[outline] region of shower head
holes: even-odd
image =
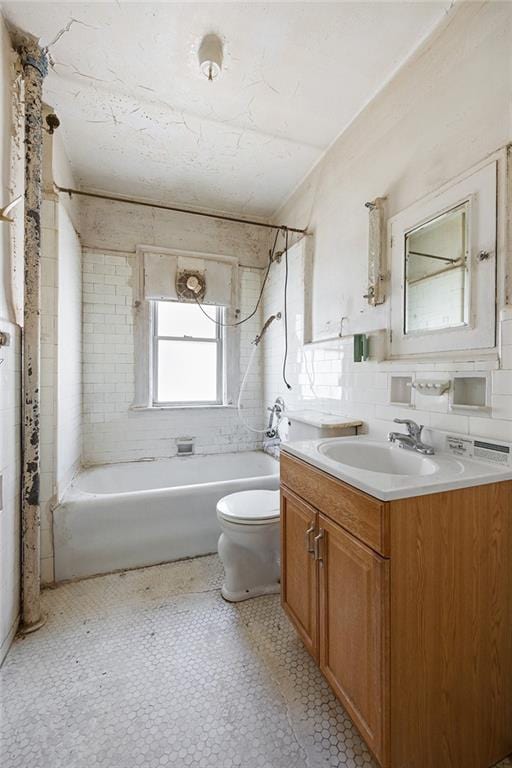
[[[253,342],[256,347],[261,341],[263,337],[267,330],[274,320],[281,319],[281,312],[278,312],[277,314],[269,316],[259,334],[257,334]]]

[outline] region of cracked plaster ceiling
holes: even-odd
[[[64,140],[77,182],[84,188],[266,218],[275,212],[333,141],[442,19],[450,2],[227,3],[4,3],[2,10],[9,20],[40,38],[42,45],[49,45],[53,65],[45,84],[45,99],[59,114]],[[211,84],[198,72],[197,49],[204,33],[216,32],[225,40],[225,61],[222,76]]]

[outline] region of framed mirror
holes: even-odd
[[[489,162],[393,217],[389,223],[391,246],[391,357],[425,356],[440,352],[462,352],[466,350],[493,349],[495,345],[496,311],[497,161]]]
[[[468,238],[468,228],[470,204],[466,202],[409,231],[405,236],[404,261],[404,335],[467,325],[469,308]]]

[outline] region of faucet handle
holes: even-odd
[[[412,420],[408,419],[403,419],[395,418],[393,421],[396,423],[406,425],[409,435],[414,437],[419,438],[423,429],[424,425],[419,425]]]

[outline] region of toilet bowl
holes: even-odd
[[[279,509],[279,491],[261,490],[250,490],[231,494],[222,498],[217,505],[217,517],[222,531],[218,543],[218,552],[225,571],[225,577],[221,592],[223,597],[230,602],[237,602],[261,595],[279,593],[280,562]]]
[[[262,595],[280,592],[279,580],[280,576],[279,491],[261,490],[248,490],[226,496],[217,503],[217,516],[222,532],[218,542],[218,552],[225,569],[225,577],[221,592],[226,600],[235,602]],[[345,417],[311,411],[287,411],[283,419],[283,401],[279,397],[281,419],[278,430],[281,441],[300,440],[353,435],[361,423]]]

